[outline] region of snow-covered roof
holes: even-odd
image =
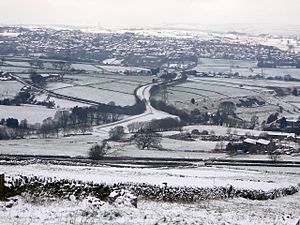
[[[39,74],[43,77],[46,78],[50,76],[49,74]]]
[[[244,140],[244,144],[245,143],[256,145],[256,144],[267,145],[271,143],[269,140],[261,139],[256,140],[254,139],[248,138]]]
[[[299,120],[298,118],[286,118],[286,121],[289,122],[297,123]]]
[[[254,139],[248,138],[244,140],[244,143],[253,144],[255,145],[256,144],[256,140]]]
[[[258,142],[256,143],[264,145],[269,145],[271,142],[269,140],[261,139],[260,139],[256,141]]]

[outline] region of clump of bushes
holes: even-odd
[[[90,159],[95,160],[99,160],[103,159],[105,155],[110,148],[110,147],[107,142],[107,140],[105,140],[99,145],[98,143],[92,146],[90,149],[88,154]]]

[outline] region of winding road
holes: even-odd
[[[147,122],[153,120],[168,118],[174,118],[179,120],[179,117],[158,110],[152,107],[150,101],[151,93],[151,88],[155,85],[162,84],[162,82],[154,84],[147,84],[142,86],[137,89],[136,95],[141,101],[145,102],[146,109],[144,113],[137,115],[127,117],[119,121],[94,127],[94,132],[98,133],[107,134],[113,128],[117,126],[123,126],[126,130],[128,125],[132,123],[139,122]],[[50,96],[55,97],[60,99],[64,99],[72,101],[84,103],[92,105],[98,105],[102,103],[76,97],[65,95],[59,94],[33,84],[33,83],[15,74],[10,76],[14,77],[18,82],[19,82],[27,86],[29,86]],[[182,77],[178,76],[179,77],[173,81],[176,81]]]
[[[143,86],[142,86],[138,89],[136,94],[137,96],[140,100],[145,102],[146,109],[144,113],[141,114],[128,117],[122,120],[107,124],[98,126],[96,127],[95,132],[106,133],[108,133],[110,129],[111,129],[117,126],[122,126],[126,129],[129,124],[137,122],[148,122],[148,121],[161,119],[168,118],[173,118],[179,120],[179,117],[158,110],[152,107],[150,102],[151,92],[150,94],[151,88],[156,84],[148,84]]]

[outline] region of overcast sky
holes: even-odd
[[[300,0],[0,0],[0,23],[5,24],[47,24],[56,25],[60,24],[71,25],[100,25],[104,27],[126,27],[153,26],[173,23],[220,24],[244,23],[275,24],[300,24]]]

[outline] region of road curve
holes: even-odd
[[[150,83],[152,84],[147,84],[140,87],[136,90],[136,95],[141,101],[145,102],[146,109],[144,113],[138,115],[130,116],[122,120],[111,123],[98,126],[94,127],[94,132],[102,133],[106,133],[107,135],[110,130],[116,126],[123,126],[126,130],[128,125],[135,122],[145,122],[153,120],[168,118],[174,118],[179,120],[179,117],[158,110],[152,107],[150,102],[151,92],[151,88],[155,85],[163,83],[158,83],[154,84]],[[62,99],[89,104],[92,105],[97,105],[102,103],[97,102],[70,96],[59,94],[41,87],[37,86],[30,82],[16,75],[12,75],[17,81],[27,86],[29,86],[50,96],[56,97]]]
[[[128,125],[135,122],[145,122],[153,120],[168,118],[174,118],[179,120],[179,117],[158,110],[152,107],[150,102],[151,92],[151,88],[156,84],[149,84],[139,87],[139,88],[136,93],[137,97],[142,101],[145,102],[146,109],[144,113],[141,114],[128,117],[122,120],[111,123],[98,126],[95,128],[95,132],[106,133],[108,133],[110,129],[111,129],[117,126],[123,126],[126,130]]]

